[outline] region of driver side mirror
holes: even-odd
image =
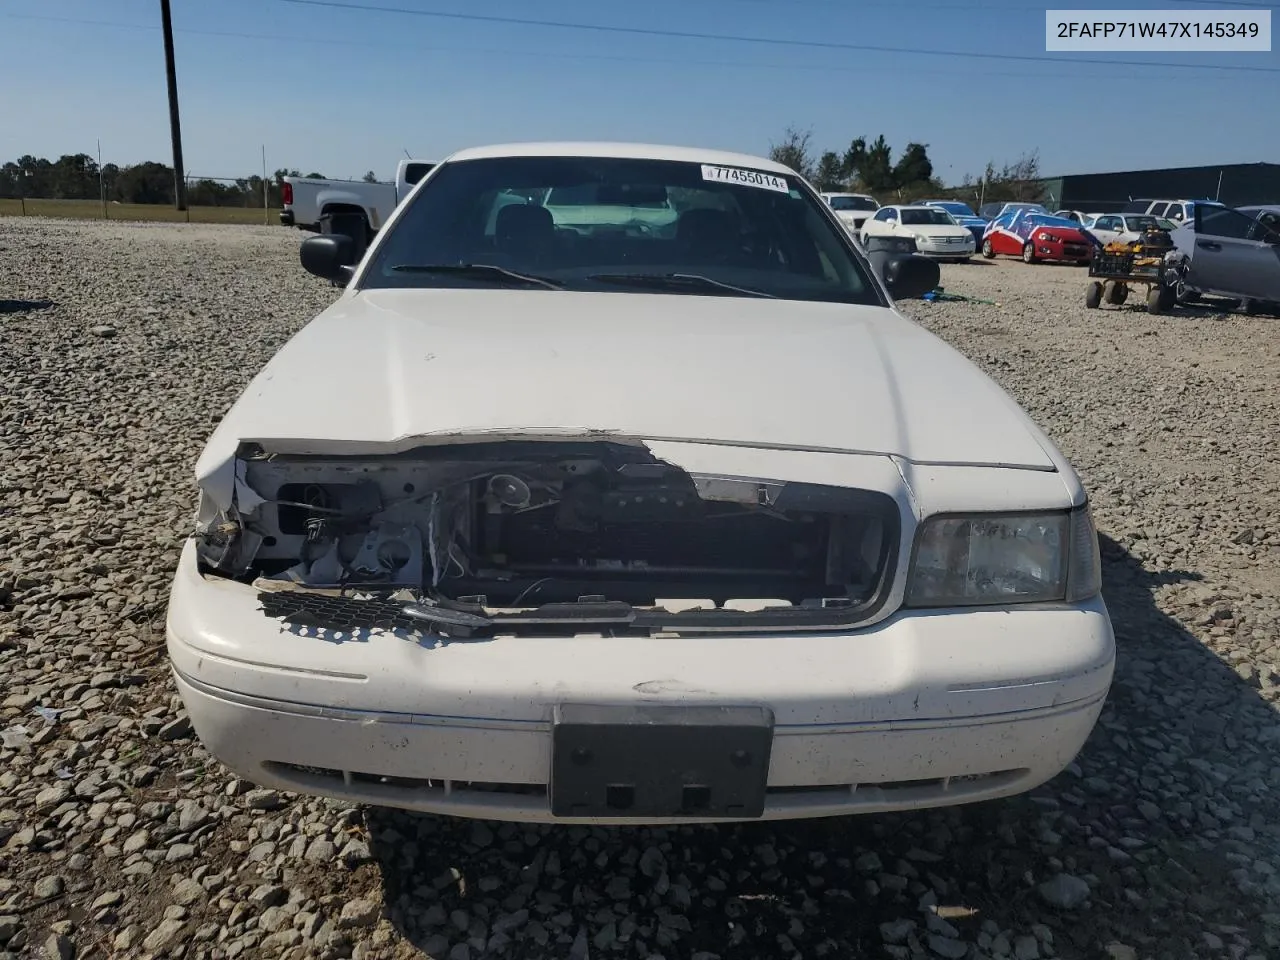
[[[307,238],[300,246],[300,258],[303,268],[313,275],[344,285],[349,282],[354,273],[355,247],[352,238],[344,234],[335,233]]]
[[[938,287],[941,275],[939,265],[929,258],[915,254],[900,254],[886,256],[879,264],[880,274],[891,296],[895,301],[920,298]]]

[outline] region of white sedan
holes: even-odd
[[[303,266],[346,288],[257,374],[214,432],[196,466],[200,506],[171,587],[166,643],[175,681],[200,740],[239,777],[273,788],[440,814],[555,823],[662,823],[815,817],[965,803],[1021,793],[1057,775],[1084,745],[1108,694],[1116,655],[1086,491],[1065,457],[1016,404],[969,360],[894,309],[936,286],[938,265],[914,255],[861,254],[820,197],[792,170],[758,157],[690,149],[612,144],[527,144],[462,151],[438,165],[395,212],[357,266],[342,234],[306,239]],[[588,183],[601,210],[559,226],[538,197]],[[635,224],[631,209],[662,192],[678,214],[672,224]]]
[[[1121,214],[1099,214],[1084,221],[1082,225],[1104,245],[1115,242],[1127,244],[1137,242],[1145,231],[1151,228],[1170,229],[1174,226],[1168,221],[1149,215]]]
[[[861,241],[865,247],[872,236],[913,238],[918,253],[932,258],[962,261],[969,259],[975,253],[977,241],[969,228],[960,225],[950,213],[937,207],[923,206],[890,205],[881,208],[862,226]]]

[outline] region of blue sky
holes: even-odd
[[[853,137],[884,134],[897,153],[910,140],[927,143],[937,173],[949,182],[1038,148],[1044,174],[1233,162],[1280,161],[1280,53],[1114,55],[1114,64],[1072,62],[1074,54],[1044,54],[1044,5],[1008,0],[541,0],[349,0],[364,5],[707,34],[1054,57],[1067,61],[1034,63],[624,34],[307,6],[280,0],[172,0],[186,167],[197,176],[242,176],[260,170],[263,144],[269,169],[295,167],[344,178],[372,169],[387,179],[405,151],[432,160],[464,146],[529,139],[617,139],[678,143],[763,153],[791,126],[811,132],[815,149],[843,150]],[[158,0],[0,0],[0,159],[93,151],[100,137],[104,162],[171,161]],[[1271,67],[1271,73],[1141,66],[1150,61]],[[1227,1],[1131,3],[1125,9],[1223,9]],[[1104,7],[1063,1],[1054,8]]]

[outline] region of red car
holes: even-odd
[[[1060,261],[1088,264],[1091,260],[1099,243],[1090,233],[1072,220],[1020,209],[1011,211],[991,221],[983,234],[982,251],[985,258],[993,258],[998,255],[1019,256],[1026,262],[1047,261]]]

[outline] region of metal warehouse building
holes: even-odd
[[[1129,199],[1214,199],[1231,206],[1280,202],[1280,163],[1259,163],[1173,168],[1125,172],[1072,175],[1043,180],[1049,208],[1104,212],[1118,211]]]

